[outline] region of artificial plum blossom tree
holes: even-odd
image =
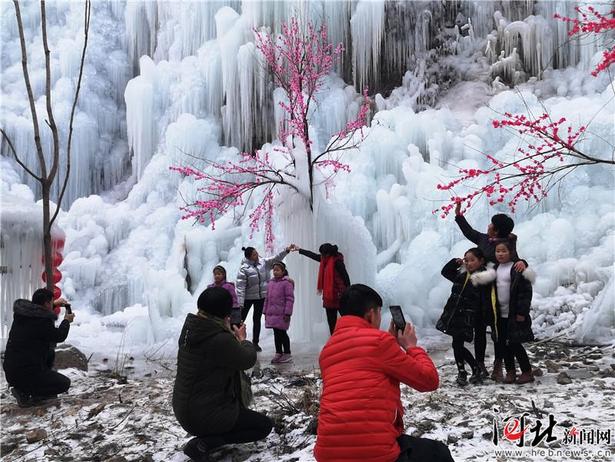
[[[489,166],[484,169],[459,169],[459,176],[450,182],[436,185],[438,189],[452,193],[448,202],[436,211],[444,218],[459,204],[461,210],[468,209],[478,197],[485,196],[491,206],[503,202],[514,212],[520,200],[539,202],[546,197],[550,189],[569,173],[580,167],[599,164],[615,165],[615,151],[598,156],[583,152],[579,144],[587,135],[587,124],[575,127],[565,117],[554,121],[547,111],[537,116],[520,114],[504,113],[503,118],[492,120],[493,128],[511,130],[522,139],[522,144],[511,159],[498,159],[491,155],[485,155]],[[610,18],[601,14],[590,5],[586,10],[576,7],[580,18],[554,17],[573,25],[568,35],[593,34],[604,34],[615,29],[615,10],[610,12]],[[604,71],[608,71],[609,66],[615,62],[615,46],[603,51],[603,59],[591,73],[595,76]],[[472,191],[464,195],[454,195],[455,188],[461,185],[472,186]]]
[[[340,160],[344,152],[356,148],[362,137],[362,128],[366,123],[369,110],[369,102],[366,89],[356,118],[347,122],[344,128],[333,135],[325,148],[317,150],[310,136],[310,118],[326,76],[330,74],[337,58],[344,51],[341,43],[334,47],[328,40],[327,28],[324,24],[317,28],[309,22],[303,29],[296,18],[291,18],[290,23],[282,25],[281,34],[276,36],[254,30],[256,45],[277,87],[282,89],[284,97],[279,103],[284,115],[278,128],[278,144],[271,150],[260,149],[252,153],[243,152],[237,161],[224,163],[208,161],[205,169],[200,170],[190,167],[171,167],[175,171],[201,182],[203,186],[198,190],[205,196],[182,208],[185,219],[195,219],[199,222],[214,225],[217,218],[237,207],[245,206],[250,197],[258,197],[258,202],[249,215],[249,222],[253,234],[264,223],[265,241],[268,248],[272,247],[274,238],[272,228],[276,194],[296,194],[302,196],[311,213],[320,186],[327,188],[338,173],[350,171],[350,167]]]

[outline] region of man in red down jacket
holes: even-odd
[[[388,332],[380,330],[382,300],[376,291],[362,284],[354,284],[346,291],[340,300],[340,310],[342,317],[338,320],[334,333],[321,352],[319,359],[323,383],[316,443],[314,451],[317,462],[347,462],[351,461],[388,462],[411,460],[400,448],[398,439],[403,433],[403,411],[400,395],[400,381],[422,392],[432,391],[438,388],[439,382],[438,372],[431,359],[423,349],[415,345],[417,341],[414,327],[408,323],[404,331],[398,333],[392,324]],[[429,440],[419,440],[440,445],[441,443]],[[450,456],[447,448],[441,445],[445,452]],[[408,446],[401,439],[402,446]]]

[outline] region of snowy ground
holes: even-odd
[[[446,441],[456,461],[472,460],[559,461],[578,460],[611,461],[615,455],[615,353],[612,347],[570,347],[553,341],[529,346],[533,366],[540,369],[535,383],[523,386],[487,384],[459,389],[454,383],[455,373],[450,351],[434,351],[434,358],[441,375],[441,387],[436,392],[421,394],[402,386],[407,432]],[[2,456],[5,461],[187,461],[180,448],[189,438],[174,419],[170,402],[174,371],[174,359],[150,357],[144,360],[130,360],[118,367],[114,358],[92,364],[88,374],[71,369],[66,371],[74,382],[70,392],[54,403],[29,409],[17,408],[3,380],[1,413],[2,419]],[[270,354],[264,352],[252,373],[256,410],[267,412],[275,421],[275,428],[266,441],[221,449],[214,454],[213,461],[312,461],[320,382],[313,355],[298,356],[295,364],[274,367],[269,364]],[[491,442],[496,407],[502,417],[528,412],[527,427],[540,420],[546,428],[549,413],[556,419],[553,434],[557,439],[548,447],[543,442],[533,449],[529,447],[534,433],[528,433],[524,453],[513,455],[498,454],[495,450],[512,450],[517,447],[501,438],[497,447]],[[565,429],[610,431],[610,442],[597,445],[574,445],[563,442]]]

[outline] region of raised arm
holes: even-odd
[[[455,216],[455,220],[460,229],[465,237],[473,243],[478,244],[480,239],[483,233],[481,233],[473,229],[467,221],[464,216],[459,214]]]
[[[385,374],[421,392],[435,391],[439,385],[439,376],[436,368],[431,359],[423,349],[417,346],[408,348],[405,352],[402,350],[394,337],[388,333],[383,337],[382,356],[382,364]]]
[[[217,352],[212,356],[217,364],[223,367],[239,370],[245,370],[253,367],[256,362],[257,356],[256,351],[253,344],[246,340],[240,342],[234,338],[233,334],[229,332],[216,335],[212,342],[212,347],[211,351]]]
[[[68,335],[70,327],[69,321],[65,319],[60,324],[57,328],[54,326],[53,322],[50,321],[46,326],[42,328],[41,337],[45,340],[50,342],[59,343],[64,342]]]
[[[319,262],[321,261],[321,255],[304,249],[299,249],[298,251],[300,254]]]
[[[272,257],[268,257],[263,259],[265,264],[265,266],[268,271],[272,269],[273,264],[277,261],[281,261],[287,256],[289,252],[289,248],[287,248],[278,254]]]
[[[458,270],[460,266],[459,259],[453,258],[449,262],[445,264],[441,271],[441,275],[452,282],[456,282],[455,281],[458,275]]]

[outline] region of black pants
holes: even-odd
[[[498,318],[498,330],[499,336],[498,347],[500,358],[504,360],[506,371],[515,371],[515,357],[517,360],[522,372],[527,372],[532,371],[527,353],[525,349],[521,343],[512,343],[508,342],[508,318]]]
[[[338,311],[337,309],[325,308],[326,313],[327,317],[327,321],[331,335],[333,334],[336,324]]]
[[[233,428],[224,434],[216,435],[202,436],[201,439],[205,442],[209,450],[226,444],[234,444],[250,442],[262,440],[270,433],[273,426],[273,422],[267,416],[242,407],[240,409],[238,418]]]
[[[455,361],[457,365],[459,371],[464,371],[464,363],[468,363],[473,372],[477,370],[477,362],[468,349],[464,347],[464,338],[463,333],[462,335],[453,337],[453,343],[452,343],[454,354]]]
[[[285,330],[275,328],[273,329],[274,335],[274,341],[276,353],[283,354],[281,353],[287,354],[291,354],[290,347],[290,340],[287,331]]]
[[[487,343],[486,330],[486,325],[481,322],[476,322],[474,330],[474,352],[476,361],[481,364],[484,364],[486,347]]]
[[[22,391],[33,396],[40,397],[51,396],[64,393],[69,389],[71,382],[69,378],[55,371],[49,370],[46,370],[30,375],[26,378],[19,378],[8,380],[9,384]]]
[[[252,342],[256,345],[258,345],[260,336],[261,326],[261,320],[263,311],[264,303],[265,299],[261,299],[257,300],[245,300],[244,305],[242,309],[241,318],[244,322],[253,304],[254,305],[253,318],[253,333]]]
[[[401,452],[396,462],[455,462],[447,446],[442,442],[425,438],[418,438],[403,434],[397,439]]]

